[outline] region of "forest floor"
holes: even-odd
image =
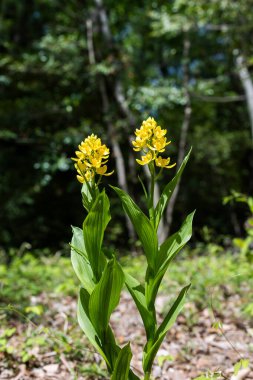
[[[10,307],[0,314],[0,380],[19,380],[38,379],[49,380],[93,380],[108,379],[104,364],[85,339],[76,322],[76,296],[67,290],[68,295],[52,291],[51,293],[43,291],[29,297],[29,306],[25,308],[25,319]],[[153,379],[168,380],[188,380],[193,379],[209,371],[218,375],[212,379],[246,380],[253,379],[253,332],[252,319],[243,317],[241,296],[230,287],[223,286],[219,290],[219,303],[215,292],[204,302],[200,305],[196,300],[189,299],[177,321],[168,334],[158,353],[157,359],[153,367]],[[132,370],[141,377],[141,350],[145,342],[145,333],[135,306],[127,292],[123,290],[121,300],[111,319],[111,323],[120,346],[130,341],[133,354],[132,362]],[[172,299],[164,289],[157,301],[158,316],[160,321]],[[242,369],[235,377],[233,365],[242,358],[250,359],[250,368]],[[250,289],[246,286],[240,292],[249,293]]]

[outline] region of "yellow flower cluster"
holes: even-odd
[[[158,154],[165,151],[166,146],[170,144],[171,141],[167,142],[167,138],[165,136],[167,132],[167,129],[162,129],[152,117],[147,118],[149,119],[143,121],[141,127],[135,131],[136,139],[132,142],[135,151],[141,151],[145,153],[141,158],[141,160],[137,159],[136,161],[141,165],[145,165],[150,163],[151,161],[155,161],[156,166],[168,169],[174,167],[176,163],[169,165],[170,161],[170,158],[163,158]]]
[[[88,182],[92,180],[96,174],[108,176],[114,172],[107,173],[107,165],[105,165],[109,156],[110,152],[106,145],[102,144],[101,139],[93,134],[88,137],[78,146],[79,150],[75,152],[77,158],[71,158],[75,161],[75,167],[78,173],[77,178],[80,183]]]

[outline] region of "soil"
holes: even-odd
[[[217,311],[210,307],[199,311],[193,303],[187,303],[158,352],[157,359],[153,367],[153,379],[168,380],[190,380],[208,371],[223,373],[220,379],[241,380],[253,380],[253,329],[248,320],[242,320],[238,296],[232,295],[223,301],[222,307]],[[104,369],[103,364],[100,358],[85,341],[76,322],[76,299],[69,297],[59,299],[50,297],[46,294],[42,294],[32,301],[44,305],[46,311],[38,325],[23,322],[16,318],[10,319],[8,325],[16,328],[15,334],[9,338],[9,344],[15,349],[11,354],[0,352],[0,380],[26,380],[30,379],[57,380],[76,380],[107,379],[99,374],[99,368]],[[130,341],[133,354],[131,365],[134,372],[141,377],[142,348],[145,344],[145,333],[142,323],[135,306],[128,293],[123,292],[120,303],[110,320],[120,346]],[[32,359],[22,363],[18,350],[35,330],[40,334],[45,326],[66,335],[71,334],[70,344],[74,345],[73,330],[78,335],[82,349],[78,355],[76,349],[74,354],[61,348],[57,349],[49,343],[45,353],[45,347],[40,347],[35,343],[28,350]],[[169,300],[165,294],[157,298],[157,308],[159,312],[158,323],[162,320],[164,311],[168,305]],[[249,368],[240,370],[237,376],[233,375],[233,365],[242,358],[248,358],[251,362]],[[0,326],[0,333],[5,328]],[[221,330],[218,326],[222,326]]]

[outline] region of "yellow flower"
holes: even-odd
[[[157,166],[163,168],[168,168],[168,169],[173,167],[177,164],[175,163],[171,165],[169,165],[170,161],[170,158],[165,159],[160,156],[158,156],[155,160],[156,167]]]
[[[169,166],[170,158],[166,158],[158,157],[158,154],[164,152],[167,145],[169,145],[171,141],[167,141],[167,136],[166,138],[167,131],[166,129],[162,129],[152,117],[150,117],[143,121],[141,127],[135,131],[136,139],[132,142],[134,151],[140,151],[144,153],[140,161],[139,159],[135,160],[141,165],[149,164],[151,161],[155,161],[156,165],[163,168],[172,168],[175,164]]]
[[[167,131],[168,130],[163,129],[162,130],[160,126],[157,126],[154,131],[154,134],[155,138],[159,139],[166,135]]]
[[[79,175],[75,176],[77,177],[77,179],[80,183],[84,183],[85,181],[84,177]]]
[[[136,158],[137,163],[139,163],[141,165],[145,165],[152,161],[153,160],[153,156],[151,152],[148,152],[147,154],[141,157],[141,160],[137,159]]]
[[[133,144],[135,148],[134,149],[135,151],[139,151],[143,149],[147,146],[146,143],[146,139],[143,139],[139,137],[137,137],[135,142],[134,140],[132,143]]]
[[[102,144],[101,139],[96,136],[97,135],[92,134],[83,141],[78,145],[79,150],[75,152],[76,156],[75,158],[71,158],[75,161],[75,167],[78,173],[77,178],[80,183],[88,182],[92,180],[96,174],[108,176],[114,172],[107,173],[107,167],[105,164],[109,156],[110,152],[106,145]]]
[[[167,144],[167,139],[166,137],[156,138],[154,137],[152,140],[152,144],[147,146],[150,148],[150,149],[158,152],[162,152],[165,151],[165,147],[171,143],[169,141]]]
[[[97,169],[96,168],[96,173],[100,175],[111,176],[109,175],[113,174],[113,171],[109,173],[107,173],[107,166],[105,165],[101,167]]]

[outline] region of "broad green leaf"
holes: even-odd
[[[116,343],[114,334],[110,326],[111,325],[108,325],[105,332],[104,330],[101,336],[100,335],[101,344],[103,348],[103,350],[110,364],[109,370],[111,373],[114,367],[118,356],[121,349]]]
[[[77,276],[80,281],[85,289],[90,293],[91,293],[94,288],[95,284],[93,280],[93,273],[87,257],[87,253],[85,249],[84,243],[83,232],[80,228],[72,227],[73,231],[73,235],[71,243],[71,259],[72,265]]]
[[[122,270],[120,266],[115,259],[111,259],[107,264],[99,282],[95,287],[90,297],[89,306],[89,312],[90,318],[98,333],[102,335],[106,329],[108,325],[110,316],[112,312],[115,308],[119,302],[121,290],[124,282],[124,275]]]
[[[158,256],[156,264],[157,266],[157,271],[162,270],[175,256],[183,247],[190,239],[192,235],[192,223],[195,212],[194,211],[188,215],[182,224],[179,230],[167,239],[165,241],[160,247],[158,252]]]
[[[96,350],[104,359],[110,368],[110,364],[101,346],[101,343],[97,333],[89,317],[89,312],[88,308],[90,296],[88,292],[83,288],[82,289],[81,287],[78,301],[78,305],[77,312],[78,322],[81,328],[89,340]]]
[[[122,348],[118,355],[113,372],[111,378],[111,380],[128,380],[128,376],[130,367],[130,362],[132,357],[132,353],[130,347],[130,343],[127,344],[127,345]]]
[[[137,307],[143,321],[147,337],[147,339],[149,339],[154,336],[155,321],[154,320],[151,312],[148,310],[146,300],[144,287],[134,278],[128,274],[125,274],[125,283]]]
[[[147,285],[146,294],[147,302],[148,306],[153,304],[161,282],[171,262],[177,254],[184,246],[188,242],[191,237],[192,231],[192,223],[193,217],[195,212],[188,215],[178,231],[170,237],[163,243],[159,249],[158,253],[158,257],[156,265],[155,275],[153,279],[152,277]]]
[[[73,234],[71,242],[71,248],[75,250],[78,253],[86,258],[87,258],[87,253],[85,247],[82,229],[72,226],[72,230]]]
[[[175,176],[166,186],[163,191],[155,209],[155,227],[157,231],[162,216],[165,209],[169,201],[176,186],[179,181],[182,174],[187,163],[191,153],[191,148],[189,152],[187,155],[184,159],[178,171]]]
[[[143,368],[145,372],[150,371],[154,360],[158,350],[168,331],[171,328],[175,321],[183,306],[187,292],[190,287],[190,283],[189,285],[183,288],[179,294],[176,300],[173,304],[161,325],[159,327],[155,335],[154,342],[151,348],[146,353],[144,357],[143,364]]]
[[[155,261],[158,249],[158,242],[156,233],[151,223],[147,217],[135,203],[127,193],[120,189],[115,187],[112,187],[118,195],[122,201],[123,207],[130,219],[141,242],[150,268],[154,269]]]
[[[111,219],[109,210],[110,206],[108,198],[104,190],[96,199],[83,224],[83,232],[86,251],[96,280],[98,282],[104,268],[105,262],[105,258],[101,250],[105,228],[110,220]]]
[[[78,308],[77,312],[78,320],[80,326],[91,343],[97,351],[105,360],[109,371],[111,371],[119,353],[120,349],[117,345],[115,341],[114,335],[109,325],[106,330],[103,334],[103,336],[99,336],[91,321],[89,313],[89,308],[90,296],[87,291],[83,288],[81,288],[78,303]]]
[[[99,194],[99,193],[98,189],[95,189],[90,186],[92,185],[88,183],[90,182],[85,182],[82,186],[81,192],[82,196],[82,202],[85,209],[89,212],[91,208],[94,201]]]

